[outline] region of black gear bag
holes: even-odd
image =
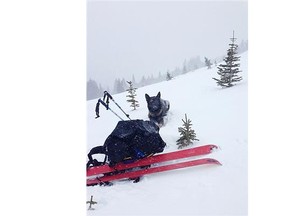
[[[95,166],[107,163],[106,162],[107,157],[109,166],[113,166],[120,162],[132,162],[139,159],[158,153],[163,152],[164,148],[166,144],[162,139],[159,133],[159,127],[155,123],[151,121],[137,120],[128,120],[126,121],[119,121],[116,127],[112,132],[107,138],[103,146],[98,146],[91,149],[88,155],[89,160],[87,164],[87,169],[91,164]],[[99,162],[91,157],[95,154],[105,154],[106,156],[104,162]]]

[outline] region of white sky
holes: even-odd
[[[103,87],[110,86],[114,83],[115,78],[124,78],[130,81],[133,73],[138,82],[144,74],[157,76],[159,72],[165,73],[168,69],[173,70],[176,66],[182,67],[184,60],[199,55],[203,61],[205,55],[211,59],[225,54],[228,47],[229,39],[232,35],[233,29],[238,43],[248,39],[248,3],[245,1],[135,1],[88,1],[87,6],[87,79],[93,78],[97,83],[101,83]]]

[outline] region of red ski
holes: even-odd
[[[202,159],[194,160],[166,165],[153,167],[145,169],[134,171],[127,172],[113,175],[108,175],[87,180],[87,186],[90,186],[102,183],[104,183],[127,178],[137,178],[137,177],[149,174],[167,171],[172,170],[189,167],[207,164],[213,164],[220,165],[222,164],[218,161],[214,159],[208,158],[204,158]]]
[[[118,164],[113,167],[109,167],[108,165],[97,166],[89,168],[87,171],[87,177],[91,176],[96,175],[113,172],[132,168],[137,167],[150,165],[156,163],[164,162],[177,159],[187,158],[189,157],[203,155],[211,153],[213,150],[218,148],[217,146],[212,144],[208,144],[208,145],[182,150],[177,151],[168,153],[160,154],[145,158],[139,160],[129,164],[121,163]]]

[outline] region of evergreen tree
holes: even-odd
[[[182,70],[178,67],[175,67],[174,72],[173,70],[173,74],[176,74],[177,76],[181,74],[182,74]]]
[[[141,88],[142,87],[147,85],[147,81],[144,75],[143,75],[141,80],[140,83]]]
[[[126,83],[123,77],[122,80],[121,80],[117,78],[116,80],[115,78],[114,87],[113,93],[119,93],[124,92],[127,87]]]
[[[196,139],[196,135],[195,131],[191,129],[192,124],[190,119],[187,119],[187,115],[185,113],[185,120],[182,119],[183,123],[183,127],[178,127],[178,131],[180,134],[180,138],[176,141],[178,146],[178,149],[185,147],[191,144],[193,144],[193,141],[197,140],[198,141],[200,140]]]
[[[87,81],[86,90],[86,100],[89,100],[94,99],[101,96],[102,92],[103,94],[102,88],[100,85],[100,89],[97,84],[94,80],[90,79]]]
[[[212,66],[211,60],[206,57],[204,57],[205,61],[205,65],[206,65],[208,69],[211,69],[211,64]]]
[[[167,71],[166,76],[166,80],[168,81],[172,79],[173,78],[169,71]]]
[[[132,76],[132,83],[136,86],[137,85],[136,82],[134,74]]]
[[[224,87],[229,87],[233,86],[235,82],[238,82],[242,80],[242,77],[237,74],[242,71],[239,70],[240,63],[236,63],[240,60],[240,56],[236,56],[237,52],[238,45],[234,43],[236,40],[236,38],[234,38],[234,30],[233,32],[233,38],[230,38],[232,42],[228,45],[230,46],[227,51],[227,55],[224,59],[225,64],[221,64],[216,68],[218,68],[218,72],[217,73],[220,77],[220,79],[214,78],[212,79],[216,80],[217,84],[218,85]]]
[[[127,87],[128,87],[124,78],[122,78],[122,80],[120,82],[120,87],[121,91],[119,92],[125,92]]]
[[[183,63],[182,73],[184,74],[188,72],[186,62],[186,58]]]
[[[127,81],[128,85],[129,83],[129,87],[126,91],[128,92],[128,95],[126,97],[130,98],[126,101],[132,104],[130,106],[134,108],[135,111],[137,106],[138,107],[139,107],[139,103],[138,102],[135,98],[137,96],[136,93],[136,89],[138,88],[134,88],[132,82],[133,81]]]
[[[116,80],[115,78],[113,89],[113,93],[118,93],[119,82],[120,82],[118,78]]]
[[[238,50],[238,54],[241,53],[242,53],[248,50],[248,40],[244,41],[245,40],[242,40],[238,47],[237,52]]]
[[[160,71],[159,71],[157,80],[159,83],[162,79],[162,75]]]

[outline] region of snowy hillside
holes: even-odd
[[[140,182],[136,184],[128,181],[118,181],[111,187],[87,187],[87,201],[92,194],[94,199],[99,204],[92,206],[96,209],[87,211],[87,216],[98,215],[109,215],[114,216],[129,215],[133,216],[142,215],[214,215],[247,215],[248,209],[248,178],[247,174],[248,164],[248,147],[247,132],[248,118],[247,95],[248,89],[247,52],[241,55],[240,61],[243,80],[233,87],[224,89],[218,87],[212,77],[218,77],[215,66],[209,70],[205,67],[177,77],[170,81],[166,81],[137,89],[137,97],[140,107],[134,112],[126,101],[126,93],[113,95],[116,102],[130,115],[131,119],[141,119],[148,120],[145,93],[154,96],[160,91],[162,98],[170,101],[170,111],[167,124],[160,129],[160,135],[167,144],[165,152],[177,150],[176,140],[179,138],[178,127],[182,126],[182,120],[185,114],[192,120],[192,127],[195,131],[199,140],[192,147],[200,146],[206,144],[216,144],[221,148],[208,156],[219,160],[224,166],[204,166],[187,168],[144,176]],[[111,111],[106,111],[104,107],[100,107],[100,118],[95,119],[95,107],[97,100],[87,101],[87,153],[93,147],[103,144],[105,140],[115,127],[119,120]],[[111,108],[126,119],[122,112],[111,102]]]

